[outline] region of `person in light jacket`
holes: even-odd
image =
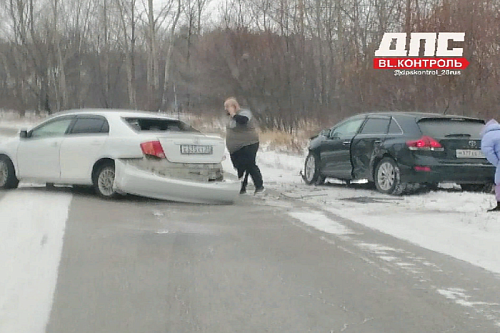
[[[240,194],[246,193],[247,180],[249,174],[251,176],[255,186],[255,194],[260,193],[264,191],[263,181],[260,169],[256,164],[256,156],[259,146],[259,136],[256,129],[257,125],[255,120],[250,110],[241,109],[239,104],[235,97],[227,98],[224,104],[225,109],[229,118],[227,126],[226,141],[226,145],[229,152],[234,168],[237,170],[239,179],[243,178]]]
[[[485,155],[488,161],[493,164],[496,168],[495,179],[495,193],[497,204],[497,206],[487,211],[491,212],[500,211],[500,124],[496,120],[492,119],[485,125],[481,133],[482,138],[481,145],[481,149]]]

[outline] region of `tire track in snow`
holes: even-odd
[[[0,268],[0,332],[36,333],[44,331],[49,318],[58,274],[58,268],[61,256],[65,227],[72,195],[68,193],[50,193],[28,190],[18,190],[7,193],[0,201]]]

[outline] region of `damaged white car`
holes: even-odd
[[[16,188],[21,180],[51,184],[92,185],[99,195],[105,198],[113,198],[122,194],[133,194],[152,198],[195,203],[232,203],[239,194],[240,182],[224,180],[222,166],[225,151],[224,140],[217,136],[210,136],[201,133],[182,121],[152,113],[115,110],[76,110],[57,114],[30,130],[22,130],[17,138],[0,143],[0,188],[7,189]]]

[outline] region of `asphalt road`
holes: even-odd
[[[328,216],[358,231],[354,238],[326,234],[310,229],[286,214],[290,209],[304,211],[313,209],[297,202],[286,201],[271,191],[265,198],[245,196],[234,206],[205,206],[151,201],[133,197],[114,202],[103,201],[86,192],[75,192],[67,223],[56,291],[47,332],[372,332],[499,332],[500,327],[494,325],[499,307],[487,305],[499,301],[498,277],[468,264],[419,248],[368,229],[361,228],[335,216]],[[405,260],[414,259],[414,268],[410,271],[404,266],[391,265],[374,253],[355,246],[354,240],[401,249],[395,255]],[[467,301],[477,300],[475,307],[463,306],[444,297],[435,290],[451,287],[468,292]],[[51,191],[75,191],[67,188],[57,188]]]
[[[38,189],[39,196],[49,192],[72,192],[73,196],[66,225],[62,254],[52,309],[46,333],[95,332],[215,332],[500,332],[500,290],[499,277],[482,269],[377,232],[331,214],[324,212],[327,217],[354,230],[356,234],[347,236],[322,233],[289,216],[289,211],[314,212],[318,209],[297,200],[282,197],[271,189],[264,197],[242,196],[235,205],[221,206],[183,204],[128,197],[115,201],[103,201],[88,191],[68,188]],[[391,261],[380,255],[393,248]],[[7,194],[0,192],[0,200]]]

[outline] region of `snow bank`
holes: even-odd
[[[21,117],[19,113],[16,111],[0,110],[0,128],[13,128],[18,129],[25,128],[29,128],[40,122],[47,117],[47,114],[38,114],[33,111],[27,111],[25,117]]]
[[[44,332],[49,317],[58,275],[58,268],[62,250],[63,238],[68,211],[72,196],[65,193],[42,193],[23,189],[7,193],[0,201],[0,276],[0,332],[28,332],[33,333]]]

